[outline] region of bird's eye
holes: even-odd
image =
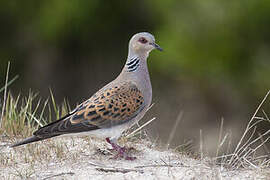
[[[140,37],[138,41],[144,44],[148,42],[144,37],[141,37],[141,39]]]

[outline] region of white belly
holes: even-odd
[[[95,130],[78,133],[74,133],[61,135],[63,137],[77,136],[78,137],[84,136],[88,136],[100,138],[109,138],[112,140],[116,140],[120,137],[123,132],[124,131],[131,127],[132,125],[136,123],[143,117],[146,112],[147,108],[144,108],[141,113],[137,115],[137,117],[131,120],[130,121],[120,125],[115,126],[108,128],[103,128]]]
[[[78,133],[74,133],[61,135],[61,137],[65,137],[76,136],[78,137],[87,136],[100,138],[104,138],[104,139],[109,137],[111,139],[118,139],[125,130],[126,130],[132,125],[131,122],[130,123],[126,123],[121,125],[114,126],[114,127],[98,129],[96,130],[89,131]]]

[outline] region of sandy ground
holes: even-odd
[[[132,179],[140,180],[165,179],[252,179],[270,179],[270,170],[254,169],[230,170],[216,165],[209,159],[197,160],[172,150],[162,150],[149,141],[143,140],[135,140],[131,142],[126,142],[125,145],[136,148],[129,153],[138,158],[133,161],[129,161],[121,159],[113,159],[114,156],[110,150],[107,150],[111,147],[104,141],[96,139],[84,138],[54,138],[54,139],[36,143],[30,145],[19,147],[14,149],[7,146],[10,142],[4,140],[0,141],[0,179],[78,179],[82,180],[87,179],[117,180]]]

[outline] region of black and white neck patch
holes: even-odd
[[[127,68],[128,72],[132,72],[136,71],[140,64],[138,63],[140,63],[140,59],[136,57],[135,58],[131,58],[131,60],[126,63]]]

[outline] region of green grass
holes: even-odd
[[[7,93],[6,98],[5,106],[1,123],[0,133],[4,133],[11,137],[15,136],[24,137],[31,135],[33,131],[39,127],[43,126],[52,121],[66,114],[69,110],[69,105],[65,100],[59,107],[56,103],[52,92],[51,95],[47,100],[43,100],[39,97],[38,93],[34,93],[30,90],[27,97],[23,97],[19,95],[15,97],[10,93],[12,92]]]
[[[30,90],[27,97],[22,97],[19,95],[15,97],[8,91],[8,87],[17,80],[19,76],[17,75],[10,80],[9,79],[10,62],[8,62],[7,68],[5,85],[0,89],[0,93],[4,92],[3,103],[0,102],[0,133],[2,134],[4,133],[9,136],[20,136],[25,137],[31,135],[33,131],[39,127],[44,125],[54,120],[59,118],[63,115],[69,112],[70,109],[68,104],[64,99],[64,102],[59,106],[56,104],[54,96],[50,89],[50,97],[43,101],[39,96],[38,98],[38,93],[34,93]]]

